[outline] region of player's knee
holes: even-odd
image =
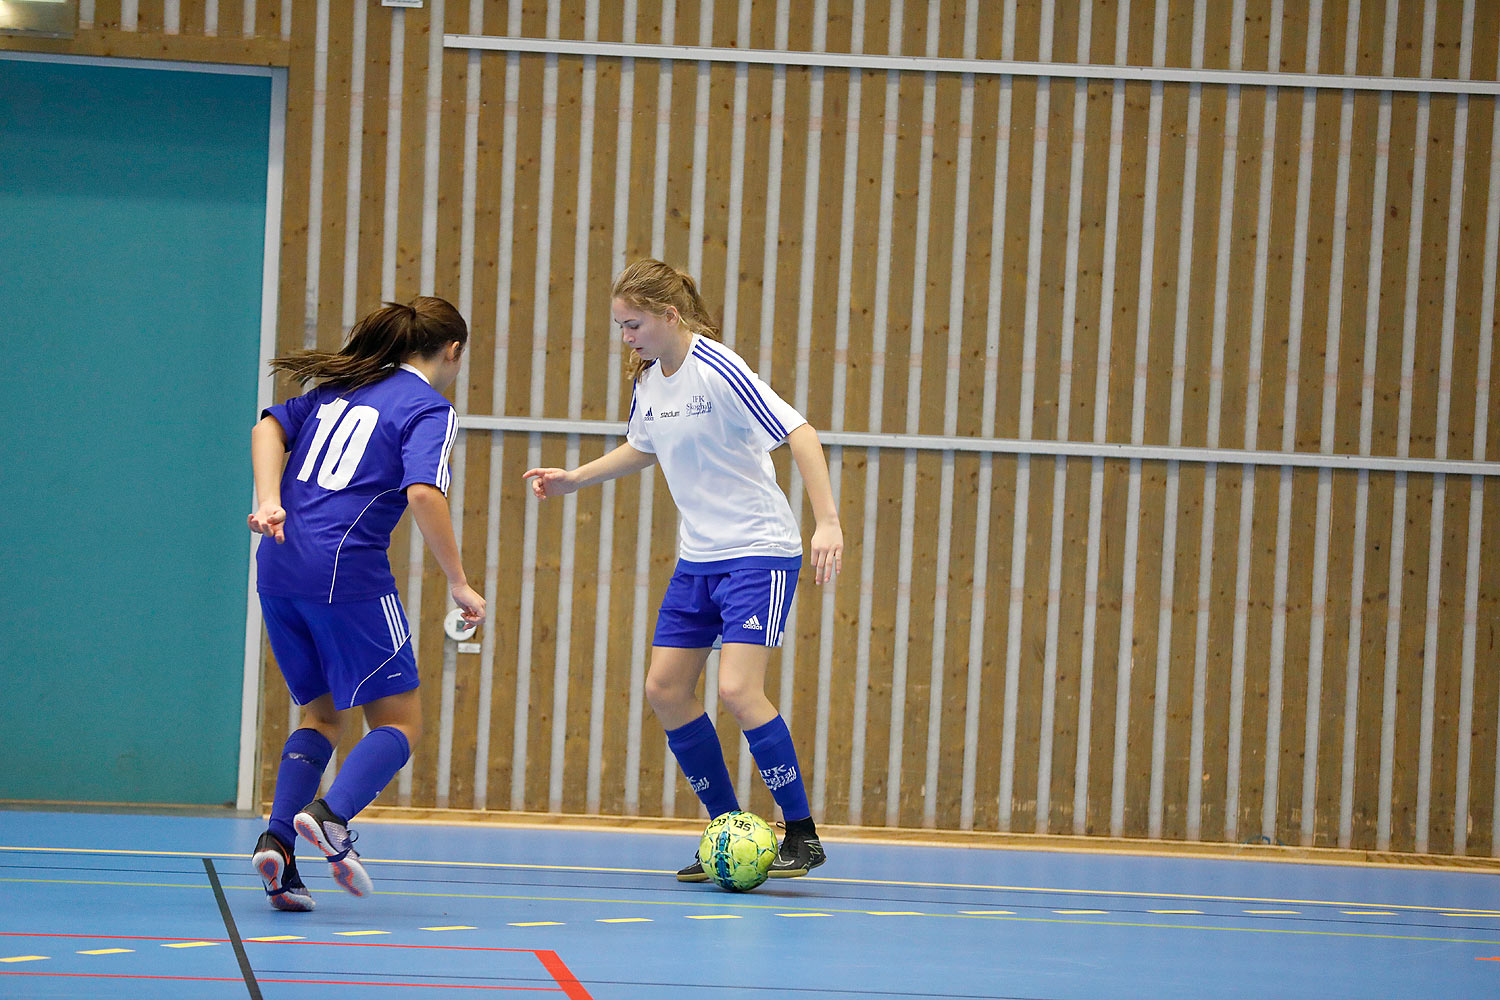
[[[682,685],[648,672],[645,687],[645,697],[654,710],[660,710],[677,706],[687,697],[691,697],[691,692]]]
[[[721,673],[718,688],[720,701],[737,719],[749,713],[753,714],[766,699],[760,687],[752,683],[747,683],[744,677],[729,677]]]
[[[339,743],[342,733],[342,720],[337,712],[331,712],[327,713],[304,709],[299,728],[314,729],[335,745]]]

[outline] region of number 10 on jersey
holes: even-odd
[[[319,406],[316,416],[318,424],[312,444],[298,474],[299,481],[307,481],[326,445],[326,453],[317,472],[316,483],[326,489],[336,492],[349,484],[364,454],[379,418],[379,411],[367,405],[348,406],[348,399],[338,399]]]

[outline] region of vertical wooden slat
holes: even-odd
[[[786,183],[789,204],[795,199],[796,171],[787,169],[784,160],[788,137],[787,90],[788,67],[737,66],[735,80],[735,134],[743,145],[732,157],[735,171],[741,175],[739,203],[730,206],[728,242],[734,254],[725,253],[726,319],[732,313],[729,290],[733,289],[743,330],[755,329],[760,356],[757,371],[767,380],[774,378],[785,396],[787,384],[775,370],[775,355],[794,357],[792,405],[806,417],[810,328],[796,322],[796,351],[789,336],[778,345],[774,330],[778,329],[778,298],[791,308],[789,255],[783,259],[780,250],[784,230],[782,224],[782,185]],[[805,593],[800,585],[785,618],[783,645],[764,681],[768,691],[775,682],[774,703],[793,733],[801,756],[808,756],[812,743],[797,736],[807,731],[796,690],[801,626],[797,612]],[[748,48],[758,44],[753,5],[742,1],[737,12],[735,47]],[[781,50],[789,48],[790,12],[787,0],[777,0],[771,46]],[[800,475],[794,464],[789,462],[788,501],[799,530],[805,523]],[[753,301],[754,276],[742,272],[740,258],[752,261],[756,236],[760,239],[759,315],[744,315]],[[746,746],[740,748],[738,786],[761,794],[762,788],[751,780],[753,759]],[[761,227],[754,226],[755,208],[743,222],[735,221],[744,209],[743,191],[752,191],[751,204],[756,202],[753,192],[764,192],[764,214]],[[761,113],[766,78],[770,76],[770,107]],[[742,278],[752,278],[741,301],[738,296]],[[799,39],[798,48],[810,47],[809,40]],[[765,150],[764,165],[757,151]],[[810,759],[801,765],[804,775]],[[790,162],[798,162],[794,151]]]
[[[941,461],[938,508],[940,523],[934,572],[934,611],[928,687],[927,735],[922,825],[935,828],[943,789],[940,764],[943,760],[944,689],[949,669],[947,643],[953,529],[955,455],[945,451]],[[958,80],[960,89],[951,249],[942,434],[957,434],[959,380],[965,328],[964,301],[974,114],[974,76],[966,73]],[[962,41],[963,58],[974,58],[977,51],[978,11],[973,0],[965,4]]]
[[[1162,836],[1165,809],[1163,800],[1166,777],[1167,719],[1172,662],[1171,646],[1177,548],[1177,528],[1180,485],[1179,463],[1168,461],[1165,470],[1161,570],[1158,609],[1155,680],[1152,700],[1151,749],[1147,818],[1148,835],[1156,839]],[[1191,251],[1193,238],[1202,88],[1195,84],[1189,87],[1183,157],[1178,250],[1176,266],[1168,443],[1173,446],[1181,445],[1186,372],[1186,314],[1191,278]],[[1192,62],[1195,68],[1203,63],[1206,12],[1202,4],[1194,4]]]
[[[911,625],[916,506],[917,454],[910,449],[903,455],[897,581],[888,748],[885,825],[899,825],[904,760],[908,671]],[[932,196],[932,155],[934,142],[937,86],[936,73],[925,73],[923,79],[915,228],[911,259],[914,270],[907,359],[907,381],[905,399],[905,433],[920,433],[923,365],[926,334],[926,296]],[[926,54],[931,58],[937,53],[938,5],[929,1],[926,26]]]
[[[840,193],[840,209],[835,228],[826,236],[838,245],[838,266],[834,299],[833,390],[829,428],[842,431],[851,403],[848,397],[848,358],[855,298],[854,252],[861,229],[867,238],[872,215],[857,213],[857,199],[861,140],[869,141],[869,130],[862,128],[863,74],[847,71],[846,113],[843,129],[844,155],[837,189]],[[815,749],[816,762],[813,793],[814,811],[826,816],[829,812],[828,789],[833,787],[838,812],[847,816],[847,791],[851,786],[852,714],[846,714],[842,703],[836,716],[831,713],[823,745]],[[838,604],[825,597],[823,613],[824,641],[820,650],[820,688],[825,674],[830,690],[837,680],[849,681],[857,671],[857,658],[843,656],[837,668],[830,662],[834,645],[834,618]],[[863,1],[855,0],[849,23],[849,37],[843,41],[848,52],[863,52],[866,27]],[[840,495],[841,513],[853,509],[852,499],[843,487],[844,449],[835,447],[830,452],[830,475],[834,491]],[[864,552],[849,551],[849,574],[868,557]],[[847,640],[855,622],[844,630],[842,649],[849,649]],[[843,587],[846,608],[852,586],[847,583]],[[839,774],[832,773],[836,762],[849,770]],[[856,589],[852,599],[861,600]]]
[[[1428,548],[1426,609],[1422,656],[1417,787],[1414,817],[1414,846],[1418,852],[1427,853],[1432,826],[1433,749],[1437,690],[1437,658],[1439,643],[1439,601],[1443,563],[1446,557],[1444,528],[1447,500],[1445,475],[1433,476],[1433,497]],[[1447,239],[1442,255],[1444,266],[1436,422],[1433,435],[1435,457],[1447,458],[1448,445],[1459,249],[1459,227],[1462,216],[1462,197],[1468,126],[1468,96],[1459,94],[1455,103],[1449,189],[1447,201]],[[1472,54],[1473,1],[1465,0],[1459,62],[1459,78],[1469,78]]]
[[[480,130],[484,135],[500,137],[481,144],[480,163],[488,163],[499,179],[492,214],[496,224],[492,243],[494,279],[491,362],[490,413],[506,414],[508,405],[511,264],[514,224],[519,54],[506,54],[503,67],[495,64],[481,80]],[[507,499],[503,484],[504,440],[501,434],[489,434],[484,586],[492,623],[480,632],[481,643],[474,765],[473,808],[486,809],[495,777],[491,764],[492,750],[500,736],[493,725],[496,691],[507,691],[505,683],[496,684],[496,651],[508,648],[507,635],[515,620],[509,600],[499,593],[502,511]],[[510,0],[506,31],[519,31],[520,12],[519,0]]]
[[[1251,545],[1255,495],[1255,466],[1242,468],[1236,565],[1232,666],[1231,670],[1225,823],[1225,839],[1237,839],[1243,810],[1241,794],[1247,682],[1247,638],[1249,623],[1249,594],[1252,571]],[[1271,87],[1262,94],[1264,111],[1261,142],[1254,271],[1246,381],[1243,447],[1250,450],[1258,447],[1268,276],[1267,272],[1275,159],[1277,88]],[[1282,9],[1281,0],[1273,0],[1267,66],[1275,70],[1280,64]]]
[[[1018,705],[1021,677],[1021,651],[1029,530],[1029,502],[1032,489],[1030,455],[1018,455],[1016,461],[1016,503],[1012,517],[1012,544],[1003,695],[1004,699],[999,801],[1001,829],[1012,829],[1016,774],[1016,753],[1020,715]],[[1045,78],[1027,82],[1023,89],[1034,96],[1026,246],[1025,285],[1017,437],[1031,439],[1033,432],[1037,355],[1038,299],[1040,294],[1043,210],[1045,203],[1051,82]],[[1053,20],[1050,6],[1042,11],[1037,33],[1038,56],[1044,61],[1050,59],[1053,40]]]
[[[1099,571],[1102,559],[1102,530],[1105,463],[1100,457],[1091,460],[1087,547],[1080,664],[1081,671],[1075,765],[1072,833],[1081,835],[1089,829],[1090,769],[1092,749],[1095,652],[1100,595]],[[1109,414],[1109,388],[1116,275],[1126,87],[1118,79],[1111,84],[1111,113],[1107,135],[1109,144],[1107,188],[1102,253],[1093,426],[1093,442],[1100,443],[1106,440]],[[1122,0],[1116,11],[1114,64],[1126,64],[1130,13],[1129,0]]]
[[[1329,545],[1332,526],[1333,470],[1318,470],[1313,552],[1312,587],[1300,806],[1300,843],[1307,847],[1315,842],[1319,807],[1317,792],[1319,774],[1324,762],[1320,749],[1323,703],[1322,690],[1329,589]],[[1323,385],[1320,402],[1319,452],[1333,453],[1344,301],[1344,266],[1349,227],[1349,178],[1353,127],[1354,93],[1343,91],[1340,102],[1338,156],[1331,225],[1331,256],[1325,322]],[[1359,37],[1359,0],[1351,0],[1345,25],[1344,73],[1355,74]]]
[[[869,372],[867,431],[879,430],[883,414],[886,339],[888,334],[896,154],[900,89],[899,74],[893,71],[886,73],[880,181],[879,231],[877,239]],[[874,625],[874,591],[875,561],[872,557],[876,547],[880,469],[880,451],[872,449],[865,456],[864,512],[860,585],[860,628],[856,656],[856,683],[850,771],[848,822],[862,823],[866,773],[865,758],[868,722],[868,689],[870,685],[872,636]],[[900,4],[893,6],[888,30],[890,50],[899,51],[902,25]]]
[[[619,600],[615,529],[618,515],[616,482],[612,480],[602,485],[598,502],[598,543],[588,757],[582,806],[587,813],[623,810],[624,776],[618,763],[624,758],[624,733],[622,705],[639,707],[641,692],[628,690],[630,654],[618,657],[615,603]],[[601,73],[600,118],[607,122],[612,116],[617,124],[613,141],[614,171],[611,188],[596,193],[601,202],[612,200],[609,253],[601,268],[611,281],[625,266],[629,220],[635,90],[635,59],[622,59],[615,74]],[[609,334],[602,374],[605,385],[602,419],[619,419],[624,404],[621,371],[621,343],[611,327],[604,325]],[[601,37],[634,39],[637,9],[633,0],[619,8],[607,8]],[[620,441],[610,434],[588,453],[589,459],[612,451]],[[615,79],[614,100],[610,101],[608,81],[612,75]],[[606,182],[602,169],[597,183],[602,187]],[[601,144],[608,143],[607,130],[600,137]]]
[[[1476,788],[1483,788],[1476,777],[1485,771],[1483,722],[1477,735],[1474,726],[1476,705],[1484,705],[1481,686],[1485,683],[1477,674],[1482,531],[1486,490],[1484,477],[1475,476],[1470,479],[1460,663],[1460,688],[1457,728],[1457,759],[1455,770],[1453,850],[1458,856],[1469,853],[1470,820],[1488,815],[1490,853],[1500,855],[1500,840],[1493,826],[1500,802],[1500,715],[1490,735],[1496,744],[1495,783],[1489,803],[1474,802]],[[1470,186],[1469,191],[1482,190],[1486,207],[1479,306],[1474,336],[1477,341],[1472,455],[1475,460],[1486,459],[1490,415],[1489,403],[1495,311],[1497,258],[1500,254],[1500,126],[1494,100],[1489,107],[1490,149],[1486,184]],[[1476,773],[1470,770],[1477,753],[1480,765]],[[1482,821],[1475,824],[1477,829],[1485,829]],[[1493,671],[1484,671],[1493,680]],[[1493,698],[1494,685],[1488,687]]]
[[[1284,675],[1286,668],[1287,627],[1294,475],[1291,467],[1280,468],[1276,521],[1268,684],[1266,700],[1267,715],[1264,757],[1264,790],[1261,803],[1261,837],[1270,842],[1276,841],[1280,786]],[[1300,109],[1298,161],[1295,184],[1295,214],[1283,397],[1281,451],[1295,450],[1301,375],[1301,351],[1307,279],[1307,256],[1317,94],[1310,88],[1303,91]],[[1306,39],[1305,72],[1317,73],[1321,42],[1322,4],[1312,3]]]
[[[1387,608],[1376,831],[1376,849],[1390,849],[1394,800],[1398,681],[1400,670],[1400,648],[1408,527],[1408,477],[1404,471],[1395,474],[1390,550],[1391,556]],[[1409,456],[1413,398],[1411,389],[1415,358],[1419,284],[1428,153],[1427,146],[1430,117],[1430,100],[1427,94],[1417,96],[1410,221],[1406,246],[1406,277],[1404,290],[1396,455],[1403,458]],[[1427,0],[1422,35],[1422,71],[1431,74],[1436,6]]]

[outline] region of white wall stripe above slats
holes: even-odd
[[[825,445],[875,449],[1023,455],[1046,455],[1114,460],[1169,461],[1276,467],[1282,466],[1422,474],[1500,476],[1500,462],[1365,455],[1332,454],[1204,447],[1120,444],[1101,442],[915,435],[820,430],[819,435]],[[468,413],[459,421],[462,429],[517,433],[623,435],[624,421],[567,420],[538,417],[504,417]]]
[[[663,45],[653,45],[450,34],[444,37],[449,48],[578,56],[586,55],[686,61],[764,64],[916,73],[939,72],[944,73],[1046,78],[1074,78],[1144,82],[1291,87],[1500,96],[1500,82],[1419,78],[1318,75],[1276,72],[1247,72],[1161,66],[1081,65],[1049,62],[921,57],[882,54],[791,52]],[[893,19],[899,16],[899,4],[892,12]]]

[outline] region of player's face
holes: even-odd
[[[619,326],[622,342],[627,350],[633,350],[645,362],[655,361],[672,348],[680,338],[681,328],[674,315],[666,318],[633,307],[617,297],[612,304],[613,321]]]

